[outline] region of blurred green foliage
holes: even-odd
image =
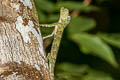
[[[61,63],[63,64],[59,64],[57,67],[58,72],[59,71],[56,76],[57,80],[113,80],[113,79],[110,75],[106,74],[106,73],[91,69],[88,65],[78,65],[67,63]]]
[[[79,33],[81,34],[77,34],[71,35],[72,40],[76,42],[76,44],[77,42],[79,46],[81,51],[85,53],[86,54],[90,53],[90,54],[98,56],[103,59],[112,64],[113,66],[118,67],[118,63],[117,65],[115,58],[114,59],[114,55],[110,47],[105,43],[97,36],[96,35],[92,35],[84,33]]]
[[[105,33],[107,34],[104,33],[99,34],[97,35],[99,36],[105,41],[113,46],[120,48],[120,33],[115,33],[109,34]]]
[[[120,75],[119,65],[120,61],[116,59],[119,58],[120,58],[120,54],[118,54],[117,58],[115,56],[115,52],[120,53],[120,32],[119,34],[120,28],[117,28],[119,27],[114,28],[116,31],[112,31],[115,23],[116,22],[118,22],[116,18],[116,15],[113,16],[112,14],[116,14],[111,10],[114,10],[114,8],[119,9],[120,7],[114,7],[115,3],[120,2],[116,0],[92,0],[91,4],[87,5],[86,6],[83,2],[84,0],[78,1],[80,0],[35,0],[36,5],[39,17],[39,22],[42,23],[53,23],[58,21],[59,17],[59,11],[61,7],[65,7],[69,9],[72,18],[70,23],[64,33],[60,48],[57,62],[58,64],[56,68],[56,80],[113,80],[117,79],[119,80],[120,78],[120,77],[116,75]],[[106,68],[106,64],[105,66],[104,63],[107,64],[110,69],[116,70],[117,68],[117,72],[115,71],[109,72],[109,74],[102,68],[102,70],[101,71],[94,69],[97,68],[104,67]],[[50,34],[53,30],[49,28],[41,28],[42,34],[44,36]],[[81,57],[83,56],[89,56],[89,57],[91,61],[87,60],[87,57],[86,58],[82,60],[81,58],[77,56],[79,54],[77,54],[78,52]],[[96,64],[95,65],[94,68],[90,68],[92,62]],[[103,17],[102,16],[103,14],[107,14],[107,16]],[[104,19],[107,20],[104,18],[108,18],[108,21],[105,22]],[[107,22],[112,26],[107,25],[106,22]],[[97,62],[97,60],[101,60],[100,63]],[[112,69],[109,65],[109,64],[113,66]],[[103,24],[105,27],[99,25]],[[78,50],[74,48],[77,46]],[[94,56],[96,60],[92,59]],[[66,61],[72,63],[65,63]],[[71,49],[70,46],[74,50],[69,50]],[[81,65],[81,63],[85,64],[86,65]],[[116,19],[113,22],[112,19]],[[98,67],[97,64],[101,65]],[[120,24],[117,24],[118,27]],[[71,56],[73,55],[77,55],[76,56]],[[99,16],[99,18],[95,18]],[[86,1],[90,1],[88,0],[86,0]],[[110,21],[112,21],[112,22],[108,22]],[[103,28],[103,30],[100,29]],[[77,65],[74,64],[78,63],[77,64]],[[74,59],[77,58],[79,59]]]
[[[78,34],[82,32],[87,31],[95,27],[96,25],[96,23],[94,19],[83,17],[79,16],[81,17],[72,18],[72,19],[69,25],[68,30],[68,34]]]

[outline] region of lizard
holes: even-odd
[[[55,27],[53,32],[51,32],[53,33],[45,37],[43,37],[43,39],[50,38],[48,37],[54,36],[54,38],[51,49],[50,53],[48,53],[49,66],[51,75],[51,80],[54,80],[54,69],[56,61],[58,51],[62,36],[64,30],[69,23],[70,21],[69,10],[66,8],[62,7],[60,11],[60,17],[58,22],[57,23],[49,24],[39,24],[39,26],[44,27]]]

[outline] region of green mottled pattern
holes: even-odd
[[[64,29],[69,23],[70,21],[69,10],[65,8],[62,7],[60,13],[60,18],[58,23],[57,26],[56,35],[55,33],[54,38],[52,46],[51,51],[49,55],[49,59],[51,67],[51,72],[52,70],[51,74],[52,72],[53,74],[52,73],[53,77],[54,77],[54,69],[56,60],[57,54],[59,47],[62,36]]]
[[[54,80],[54,69],[57,56],[57,54],[59,47],[63,32],[65,28],[69,23],[70,21],[69,10],[66,8],[62,7],[60,11],[60,18],[58,22],[57,23],[49,24],[40,24],[40,26],[45,27],[55,27],[55,28],[54,32],[55,30],[53,43],[52,46],[51,51],[52,52],[48,53],[48,57],[50,70],[51,76],[51,80]]]

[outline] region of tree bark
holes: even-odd
[[[43,47],[43,42],[40,30],[37,28],[36,24],[38,24],[37,19],[38,18],[36,12],[32,10],[35,10],[33,0],[0,0],[0,80],[50,80],[50,74],[47,60]]]

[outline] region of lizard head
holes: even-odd
[[[59,22],[62,23],[67,24],[65,25],[69,24],[70,20],[69,11],[67,8],[62,7],[60,11],[60,17]]]

